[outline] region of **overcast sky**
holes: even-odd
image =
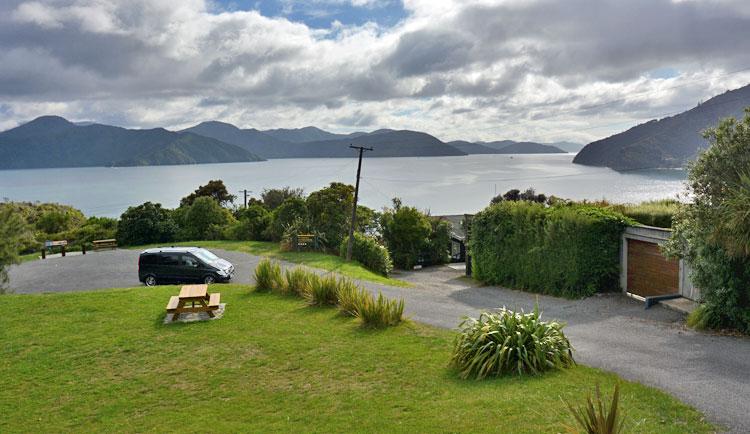
[[[203,0],[1,0],[0,5],[0,131],[47,113],[77,121],[94,121],[130,127],[183,128],[204,120],[222,120],[243,127],[269,128],[314,125],[336,132],[388,128],[424,130],[444,140],[460,139],[481,140],[507,139],[588,141],[609,135],[649,119],[688,109],[711,96],[750,83],[750,0],[543,0],[467,1],[412,0],[214,1]]]

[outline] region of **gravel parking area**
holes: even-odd
[[[615,372],[625,378],[660,388],[703,411],[711,421],[725,426],[732,432],[750,432],[750,338],[721,336],[696,332],[684,327],[683,315],[659,306],[644,311],[643,304],[619,294],[597,296],[582,300],[569,300],[532,294],[499,287],[481,286],[462,276],[462,272],[448,267],[435,267],[422,270],[397,274],[396,278],[414,283],[412,288],[399,288],[365,282],[365,286],[373,291],[382,291],[386,296],[405,298],[407,315],[414,320],[446,328],[454,328],[466,314],[474,316],[483,310],[505,306],[515,309],[531,310],[537,301],[545,318],[567,322],[566,333],[576,349],[576,359],[581,363]],[[10,289],[16,293],[30,293],[87,290],[103,288],[138,286],[137,269],[138,250],[115,250],[104,252],[95,252],[85,255],[28,262],[10,269]],[[243,253],[211,249],[217,254],[233,263],[236,268],[234,283],[251,283],[251,273],[261,258]]]

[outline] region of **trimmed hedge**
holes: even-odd
[[[388,251],[385,247],[381,245],[372,237],[364,235],[359,233],[355,233],[352,249],[352,258],[360,263],[370,270],[387,277],[393,269],[393,264]],[[340,243],[340,256],[345,258],[347,250],[348,236]]]
[[[634,222],[618,213],[591,205],[570,204],[548,207],[538,203],[506,201],[489,207],[476,215],[472,221],[470,245],[475,278],[485,282],[552,295],[574,298],[588,296],[598,292],[619,290],[619,258],[620,238],[625,226]]]
[[[620,213],[644,225],[666,228],[671,228],[674,216],[678,211],[681,205],[678,201],[670,199],[663,200],[643,202],[639,204],[610,205],[609,209]]]

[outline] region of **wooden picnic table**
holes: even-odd
[[[220,299],[220,293],[208,294],[208,285],[203,284],[197,285],[188,285],[182,286],[179,295],[171,297],[166,309],[168,313],[173,313],[172,321],[178,320],[180,313],[193,313],[206,312],[212,318],[215,316],[213,311],[219,309]]]

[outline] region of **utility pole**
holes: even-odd
[[[239,191],[242,192],[244,196],[243,205],[244,208],[247,208],[247,203],[248,193],[252,193],[252,191],[250,190],[244,189]]]
[[[349,233],[346,256],[346,261],[351,261],[354,231],[356,222],[356,215],[358,199],[362,161],[364,151],[373,151],[373,148],[350,145],[350,148],[359,150],[359,157],[356,183],[354,199],[352,211],[351,223]]]

